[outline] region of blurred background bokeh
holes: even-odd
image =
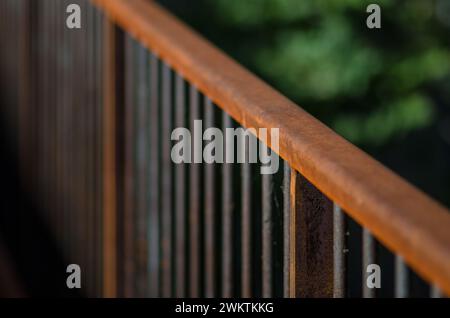
[[[216,45],[350,141],[363,149],[414,184],[444,204],[450,207],[450,0],[440,0],[311,0],[158,0],[162,4]],[[372,2],[381,6],[382,29],[369,29],[366,25],[366,8]]]

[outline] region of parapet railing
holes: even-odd
[[[450,292],[450,215],[448,210],[334,132],[216,48],[153,1],[141,0],[47,0],[42,3],[31,0],[1,0],[0,38],[12,51],[1,51],[2,89],[18,83],[14,96],[2,95],[2,104],[17,124],[17,138],[24,171],[49,212],[47,216],[71,262],[83,264],[94,279],[90,294],[108,296],[205,297],[349,297],[348,285],[360,284],[362,297],[374,297],[377,293],[366,284],[368,266],[378,263],[379,242],[395,254],[392,280],[397,298],[409,296],[412,270],[428,282],[432,296]],[[279,154],[281,173],[260,175],[259,164],[208,164],[202,163],[174,164],[170,156],[173,144],[171,133],[176,126],[194,129],[194,121],[202,119],[204,127],[268,129],[279,128],[279,141],[257,136]],[[65,15],[58,16],[71,2],[81,5],[86,23],[80,31],[63,28]],[[224,138],[225,153],[236,150],[228,138]],[[353,221],[362,226],[362,231],[349,230]],[[12,36],[10,30],[17,30],[23,37]],[[349,250],[349,241],[361,243]]]

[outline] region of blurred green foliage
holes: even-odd
[[[204,0],[204,6],[211,13],[208,20],[220,30],[220,39],[215,39],[239,60],[256,72],[289,97],[325,122],[349,140],[363,146],[379,146],[415,130],[431,125],[436,117],[435,90],[445,90],[444,83],[450,79],[450,52],[449,27],[442,12],[442,0],[379,0],[375,2],[382,7],[382,29],[372,31],[366,27],[366,6],[374,1],[364,0]]]
[[[159,0],[173,12],[230,55],[340,134],[363,149],[407,179],[450,207],[450,0],[192,0]],[[382,29],[368,29],[366,25],[367,14],[366,9],[370,3],[380,4]]]

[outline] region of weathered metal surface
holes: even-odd
[[[430,288],[430,297],[433,298],[443,298],[444,296],[443,292],[440,289],[440,288],[435,285],[432,285]]]
[[[273,289],[274,285],[273,276],[274,265],[273,254],[273,243],[274,239],[273,234],[273,213],[272,209],[273,189],[274,186],[273,181],[273,176],[269,174],[262,175],[262,296],[265,298],[273,297]]]
[[[160,220],[161,216],[160,211],[160,196],[161,192],[160,173],[161,160],[160,155],[160,116],[161,112],[160,103],[160,96],[159,92],[160,86],[159,74],[160,64],[158,57],[152,53],[150,63],[150,148],[150,204],[150,210],[148,232],[149,247],[148,258],[149,281],[150,291],[149,296],[156,297],[160,296],[161,281],[160,276],[161,255],[160,254],[161,235],[160,230]]]
[[[118,247],[117,242],[117,214],[118,210],[117,201],[118,190],[117,179],[117,171],[118,167],[117,158],[117,129],[116,120],[118,101],[116,92],[119,87],[116,79],[121,75],[118,69],[118,39],[117,30],[114,25],[106,18],[103,25],[104,34],[103,39],[104,46],[103,55],[104,66],[103,71],[104,97],[103,102],[103,179],[103,295],[108,298],[117,296],[117,278],[118,272],[117,263],[118,259],[117,251]]]
[[[402,257],[396,254],[395,259],[395,297],[398,298],[405,298],[409,296],[409,270]]]
[[[134,136],[135,124],[134,113],[135,95],[134,97],[135,80],[133,64],[134,64],[134,40],[130,35],[126,35],[124,43],[125,51],[124,59],[125,61],[125,87],[124,122],[124,138],[122,151],[124,152],[124,197],[123,220],[123,229],[124,233],[123,238],[124,246],[123,250],[124,258],[124,263],[123,292],[125,297],[133,297],[135,291],[134,286],[135,258],[134,239],[135,225],[134,221],[135,213],[135,202],[134,169]]]
[[[187,210],[186,193],[186,164],[178,164],[175,169],[175,177],[176,181],[175,186],[175,195],[176,199],[175,203],[176,223],[176,248],[175,252],[176,258],[176,297],[186,297],[186,251],[187,247],[186,232],[186,222],[187,218],[186,214]],[[186,108],[187,101],[185,97],[185,83],[183,78],[177,73],[175,83],[175,106],[175,127],[186,127]]]
[[[284,162],[283,181],[283,297],[287,298],[290,297],[290,263],[291,259],[290,250],[290,223],[291,222],[290,213],[291,213],[290,188],[291,169],[288,162]]]
[[[205,201],[204,206],[205,215],[204,213],[205,235],[204,244],[205,274],[205,296],[210,298],[215,296],[216,280],[216,258],[217,252],[215,235],[217,227],[216,226],[216,198],[217,194],[216,181],[216,170],[215,164],[211,163],[205,165],[204,176],[204,185],[205,193],[204,197]],[[215,119],[215,107],[209,98],[205,98],[204,107],[204,129],[215,127],[214,123]]]
[[[245,159],[241,169],[241,198],[242,202],[241,219],[242,217],[241,226],[241,235],[242,239],[241,256],[241,281],[242,279],[241,297],[248,298],[252,296],[252,250],[252,200],[253,196],[251,182],[251,165],[249,162],[249,146],[250,144],[247,137],[243,136],[241,141],[237,141],[244,143],[245,155]]]
[[[291,176],[291,287],[291,296],[304,298],[305,297],[333,297],[333,203],[327,198],[307,180],[297,172],[292,169]]]
[[[189,172],[189,226],[190,246],[189,250],[190,260],[190,278],[189,282],[190,290],[189,297],[200,297],[200,248],[201,244],[200,239],[200,203],[200,191],[201,175],[200,164],[196,163],[192,160]],[[201,119],[199,92],[195,86],[191,85],[189,92],[190,105],[189,126],[192,132],[194,131],[194,121]],[[192,149],[194,149],[192,156],[194,159],[195,148],[202,147],[202,145],[197,144],[195,140],[192,141]]]
[[[137,45],[135,51],[136,61],[135,65],[136,73],[136,90],[135,119],[136,131],[135,144],[135,155],[136,167],[135,171],[136,201],[136,215],[135,219],[136,227],[135,235],[136,265],[136,271],[135,286],[138,298],[147,296],[148,277],[147,264],[148,259],[147,254],[148,249],[147,246],[148,215],[149,189],[149,154],[148,156],[149,145],[148,141],[149,135],[149,127],[150,121],[148,96],[149,88],[148,77],[149,67],[147,50],[140,45]]]
[[[346,254],[345,239],[346,235],[345,218],[345,214],[338,205],[334,204],[333,209],[333,261],[334,265],[333,270],[334,283],[333,284],[333,298],[345,298],[345,289],[346,267],[346,260],[345,256]]]
[[[93,0],[101,7],[122,27],[142,40],[148,48],[156,52],[176,70],[208,96],[219,106],[245,127],[266,128],[275,127],[280,128],[280,156],[315,185],[321,191],[345,210],[353,218],[371,231],[380,241],[395,252],[400,252],[411,267],[429,280],[438,282],[441,287],[450,292],[450,252],[448,248],[450,241],[450,216],[447,210],[336,134],[324,125],[204,40],[153,2],[141,0]]]
[[[367,271],[370,264],[375,264],[376,260],[376,243],[374,238],[368,229],[363,228],[362,247],[362,294],[364,298],[374,298],[376,295],[376,288],[369,288],[367,283],[367,279],[369,274]]]
[[[172,228],[173,206],[172,162],[170,154],[171,150],[172,116],[173,111],[172,98],[172,72],[169,65],[163,63],[162,68],[162,133],[161,137],[162,165],[162,182],[161,186],[162,204],[161,214],[162,220],[162,295],[164,297],[172,297],[172,272],[174,260],[172,253],[173,248],[172,243]]]
[[[225,162],[222,166],[222,245],[222,271],[221,275],[222,285],[222,290],[221,297],[228,298],[233,296],[233,283],[234,279],[233,264],[233,255],[232,251],[233,245],[233,215],[234,207],[232,186],[233,182],[232,165]],[[222,115],[222,129],[231,128],[232,126],[232,119],[224,112]],[[231,151],[231,141],[226,138],[224,142],[225,146],[225,151],[224,156],[226,156],[226,152]]]

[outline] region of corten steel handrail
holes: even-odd
[[[265,128],[280,128],[279,155],[358,222],[368,229],[385,245],[403,257],[408,264],[425,278],[436,284],[446,292],[450,294],[450,216],[449,211],[330,129],[220,51],[155,3],[145,0],[92,0],[112,21],[132,35],[197,87],[244,127]]]

